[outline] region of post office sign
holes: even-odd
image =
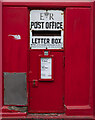
[[[31,10],[30,13],[30,49],[64,49],[64,11],[60,10]]]

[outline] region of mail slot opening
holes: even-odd
[[[42,30],[32,30],[32,36],[61,36],[61,30],[55,31]]]

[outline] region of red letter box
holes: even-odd
[[[94,67],[95,69],[94,60],[95,56],[94,55],[95,50],[94,49],[94,21],[95,16],[94,13],[95,9],[94,2],[86,1],[85,0],[81,1],[74,2],[74,1],[69,2],[63,1],[37,1],[23,2],[6,2],[6,0],[2,2],[2,32],[1,47],[0,51],[1,55],[1,69],[0,74],[2,74],[2,79],[1,83],[2,87],[2,114],[3,118],[11,118],[22,119],[23,117],[29,119],[71,119],[94,119],[95,112],[95,108],[94,81]]]

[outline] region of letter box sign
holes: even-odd
[[[31,10],[30,13],[30,49],[64,49],[64,11],[60,10]]]

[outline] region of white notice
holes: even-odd
[[[30,49],[64,49],[64,11],[60,10],[31,10],[30,13]]]
[[[41,79],[52,79],[52,58],[41,58]]]

